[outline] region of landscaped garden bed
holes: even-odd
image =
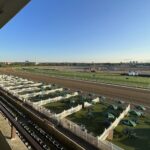
[[[125,149],[130,150],[149,150],[150,148],[150,115],[147,113],[141,114],[143,115],[137,115],[140,113],[134,113],[136,112],[132,110],[127,117],[125,117],[123,121],[115,128],[114,133],[114,138],[112,142]],[[137,110],[135,111],[139,112],[141,111]]]
[[[104,129],[109,127],[111,123],[112,122],[116,119],[115,118],[119,116],[123,109],[120,109],[119,105],[115,105],[117,106],[114,108],[112,107],[114,106],[106,103],[98,103],[93,105],[88,108],[85,108],[67,117],[70,120],[76,123],[86,129],[87,129],[88,132],[92,132],[95,136],[99,136],[104,130]]]
[[[78,105],[82,105],[84,102],[91,101],[89,98],[81,96],[82,95],[76,95],[78,96],[70,97],[71,98],[61,100],[61,101],[49,103],[43,106],[48,109],[49,109],[53,112],[56,113],[60,113],[65,110],[70,109],[72,107],[76,107]]]

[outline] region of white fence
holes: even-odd
[[[18,93],[27,92],[33,91],[33,92],[37,90],[39,90],[41,89],[37,87],[33,87],[31,88],[30,86],[29,88],[19,89],[13,90],[14,93]]]
[[[99,102],[100,100],[98,96],[97,98],[93,99],[92,102],[93,103],[95,104]]]
[[[28,94],[23,95],[19,95],[19,98],[24,99],[24,98],[29,99],[27,98],[34,97],[35,96],[44,94],[45,95],[56,92],[57,91],[63,91],[63,88],[58,88],[60,89],[55,89],[46,91],[43,93],[42,91]]]
[[[40,106],[44,105],[48,103],[55,102],[62,100],[64,98],[61,96],[57,96],[59,97],[55,97],[50,99],[50,98],[45,100],[41,100],[37,102],[32,102],[35,104]]]
[[[54,113],[51,113],[51,111],[41,106],[37,106],[39,105],[34,104],[28,100],[25,100],[25,104],[26,103],[32,107],[36,110],[44,114],[48,117],[52,117],[51,118],[54,116]]]
[[[103,150],[123,150],[123,149],[112,143],[107,141],[102,141],[97,137],[93,136],[91,133],[87,133],[87,130],[83,128],[71,121],[67,119],[64,118],[59,121],[60,125],[63,125],[61,126],[69,130],[81,138],[85,140],[96,147]]]
[[[130,110],[130,105],[128,105],[128,107],[121,113],[119,117],[115,119],[115,120],[108,129],[105,129],[105,130],[101,136],[98,138],[101,140],[105,140],[108,136],[109,134],[119,123],[128,113]]]
[[[69,130],[78,136],[84,139],[85,140],[98,148],[102,149],[103,150],[123,150],[123,149],[114,144],[110,142],[106,141],[106,139],[108,136],[111,130],[113,130],[125,116],[126,116],[130,109],[130,105],[127,106],[127,107],[120,115],[111,125],[108,129],[104,129],[106,130],[101,134],[103,135],[96,137],[91,134],[92,133],[87,133],[87,130],[83,128],[69,120],[65,119],[66,118],[61,119],[59,123],[65,128]]]
[[[85,102],[84,103],[84,107],[88,107],[92,105],[91,103]]]
[[[36,87],[36,85],[32,84],[35,82],[31,81],[27,81],[22,83],[24,84],[22,85],[11,86],[7,87],[7,89],[12,91],[16,89],[29,87]],[[31,85],[32,85],[33,86],[31,86]]]
[[[67,94],[67,95],[63,97],[64,96],[59,96],[54,98],[50,98],[45,100],[37,101],[39,102],[34,102],[34,104],[41,105],[39,106],[44,105],[48,103],[55,102],[56,102],[61,100],[70,98],[78,95],[78,92],[74,92],[73,94]]]
[[[82,105],[77,105],[79,106],[73,107],[72,108],[68,110],[64,110],[63,112],[59,114],[55,114],[54,117],[55,118],[57,118],[57,120],[60,119],[65,118],[65,117],[74,113],[81,110],[82,109]]]

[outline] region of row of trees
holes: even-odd
[[[132,62],[126,63],[121,62],[119,63],[93,63],[95,62],[89,63],[69,63],[65,62],[61,63],[54,62],[56,63],[47,63],[49,62],[45,63],[47,62],[43,63],[38,63],[26,61],[24,62],[20,62],[6,63],[2,62],[0,63],[0,67],[5,66],[70,66],[85,67],[89,67],[93,66],[98,67],[110,67],[114,66],[112,67],[123,66],[121,65],[126,66],[135,66],[133,67],[137,66],[135,67],[142,66],[150,66],[150,63],[130,63]]]

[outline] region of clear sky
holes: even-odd
[[[31,2],[18,14],[3,28],[0,31],[0,61],[26,61],[24,60],[35,61],[64,62],[115,62],[135,60],[140,61],[150,61],[150,0],[31,0]]]

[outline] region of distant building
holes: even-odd
[[[39,65],[40,63],[39,62],[35,62],[35,65]]]
[[[30,63],[30,61],[26,60],[25,63],[26,64]]]
[[[133,71],[129,71],[128,74],[130,76],[138,76],[140,74],[137,72]]]
[[[13,63],[11,62],[3,62],[4,65],[11,65]]]

